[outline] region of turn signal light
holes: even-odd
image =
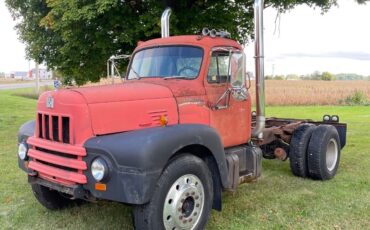
[[[166,126],[168,124],[168,120],[166,116],[162,115],[159,120],[161,126]]]
[[[99,191],[106,191],[106,184],[100,183],[96,183],[95,185],[95,189]]]

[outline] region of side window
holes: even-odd
[[[211,61],[209,67],[207,79],[209,83],[223,83],[227,82],[227,79],[230,79],[230,71],[229,67],[230,59],[230,52],[224,51],[214,51],[211,57]]]

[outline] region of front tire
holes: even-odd
[[[33,184],[31,185],[33,193],[35,197],[39,202],[41,204],[46,208],[52,210],[57,210],[62,209],[75,203],[76,203],[76,200],[72,200],[65,197],[61,195],[58,191],[52,190],[48,188],[38,184]]]
[[[203,229],[208,220],[212,206],[213,198],[213,185],[211,173],[205,162],[201,159],[193,155],[187,154],[175,158],[165,169],[159,179],[155,188],[151,201],[147,204],[134,207],[133,211],[134,223],[136,229],[172,229]]]
[[[315,130],[312,135],[308,148],[308,162],[309,174],[311,178],[321,180],[327,180],[333,178],[336,174],[338,167],[340,159],[340,141],[338,133],[335,127],[330,125],[319,125]]]

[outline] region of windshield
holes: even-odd
[[[178,77],[192,79],[196,78],[198,75],[200,70],[203,54],[203,50],[200,48],[188,46],[167,46],[165,47],[158,47],[145,49],[138,52],[134,55],[132,63],[129,70],[128,79],[134,79],[148,77],[161,77],[165,78]]]

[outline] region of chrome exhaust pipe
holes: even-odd
[[[168,37],[170,36],[169,29],[170,25],[169,24],[169,18],[171,14],[171,8],[167,7],[162,14],[161,19],[161,37],[163,38]]]
[[[264,50],[263,27],[263,18],[264,0],[255,0],[254,5],[254,14],[255,36],[255,60],[256,82],[256,108],[257,112],[256,117],[256,125],[252,132],[252,136],[259,139],[263,139],[263,131],[265,127],[265,90],[264,67]]]

